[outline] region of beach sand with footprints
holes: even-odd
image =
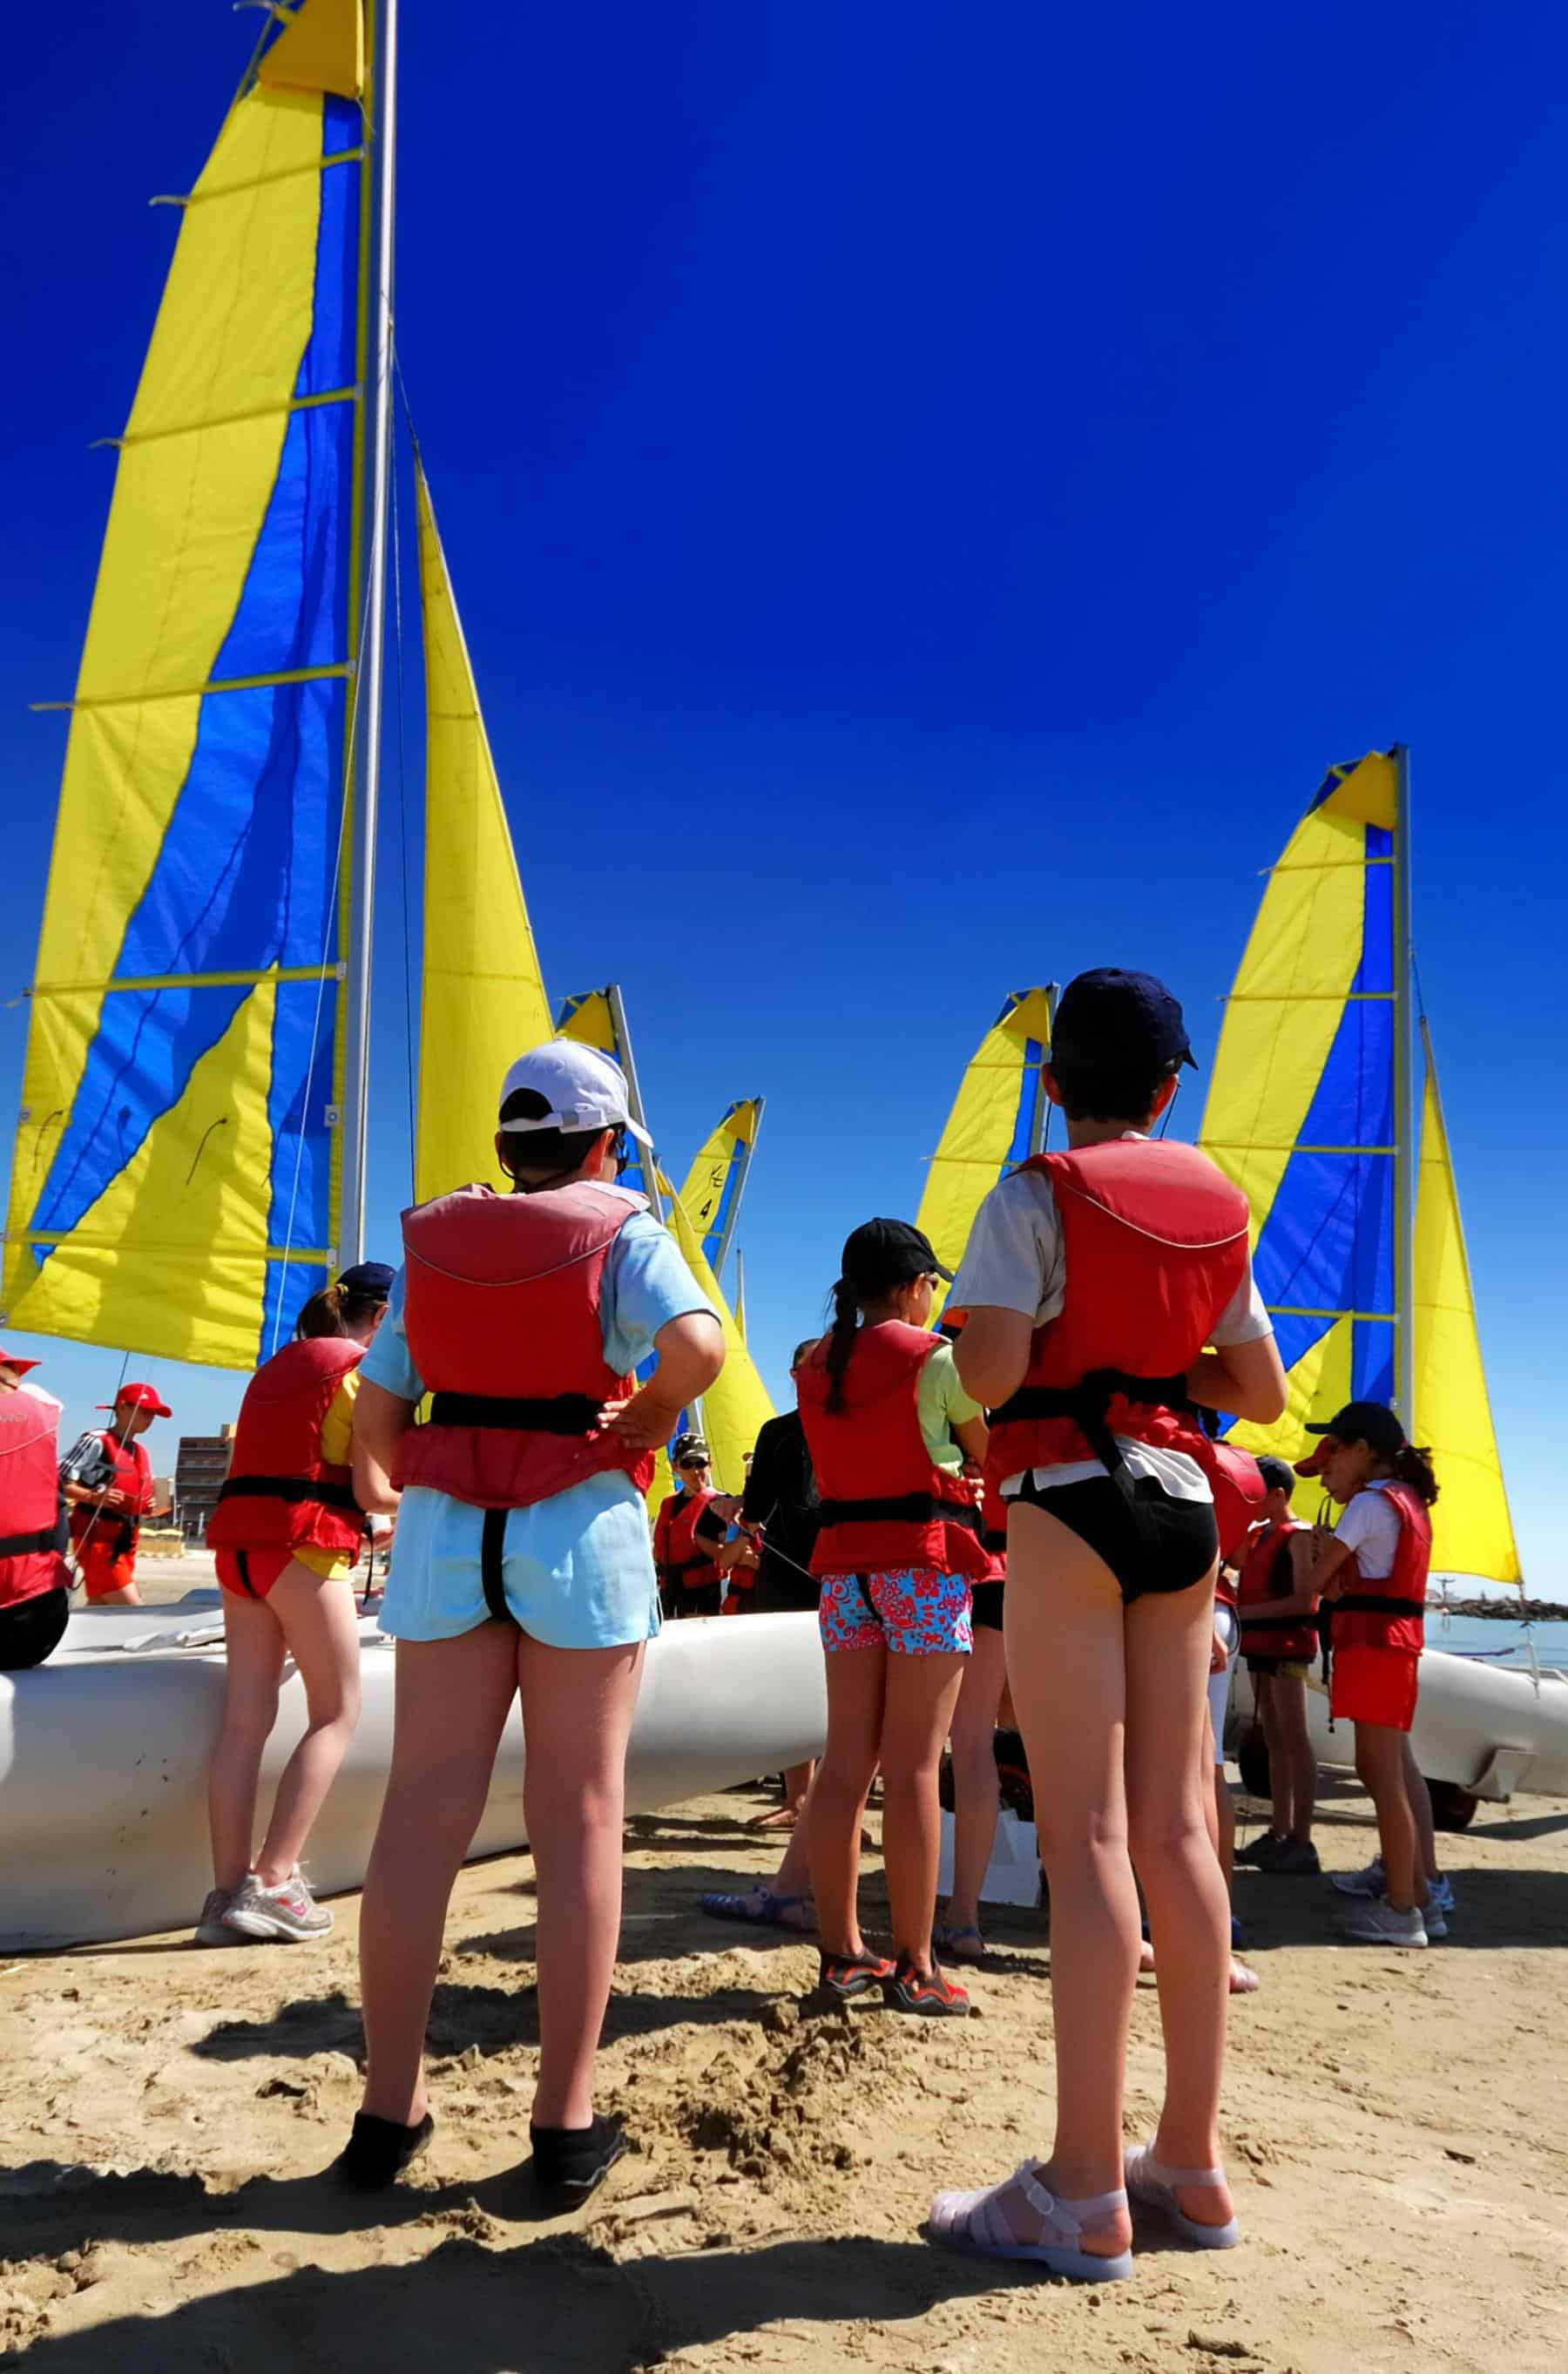
[[[1447,1842],[1461,1908],[1449,1945],[1410,1956],[1332,1945],[1326,1888],[1246,1874],[1237,1886],[1264,1989],[1235,2006],[1223,2131],[1247,2240],[1237,2252],[1194,2257],[1144,2224],[1134,2281],[1084,2291],[935,2251],[919,2233],[933,2189],[992,2179],[1048,2135],[1051,2093],[1048,1939],[1042,1915],[1000,1914],[968,2024],[802,2010],[815,1962],[809,1945],[718,1926],[695,1910],[699,1892],[770,1861],[744,1823],[766,1800],[755,1790],[700,1801],[632,1824],[623,1946],[602,2066],[604,2095],[639,2143],[580,2220],[534,2223],[522,2168],[534,2053],[532,1864],[520,1853],[464,1871],[455,1895],[430,2036],[437,2142],[411,2180],[381,2204],[345,2200],[320,2180],[357,2101],[357,1898],[342,1898],[325,1947],[203,1953],[172,1937],[9,1962],[0,1969],[5,2164],[0,2179],[0,2361],[42,2374],[374,2368],[391,2374],[631,2374],[631,2368],[907,2369],[907,2374],[1053,2374],[1058,2368],[1339,2374],[1349,2368],[1524,2374],[1568,2364],[1568,2144],[1561,2116],[1568,2056],[1562,2005],[1568,1933],[1568,1804],[1523,1798]],[[1375,1842],[1363,1799],[1331,1788],[1321,1835],[1328,1863],[1363,1863]],[[1148,2129],[1158,2063],[1156,1995],[1143,1985],[1134,2022],[1129,2118]],[[865,1894],[875,1924],[882,1884],[870,1858]]]

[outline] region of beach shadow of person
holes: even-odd
[[[1032,2279],[1031,2272],[954,2256],[916,2241],[887,2241],[866,2236],[765,2242],[751,2250],[721,2246],[623,2262],[570,2232],[501,2250],[460,2236],[446,2238],[421,2260],[337,2274],[311,2266],[184,2303],[163,2316],[136,2311],[111,2316],[77,2333],[36,2339],[28,2352],[29,2374],[165,2374],[170,2367],[222,2366],[228,2374],[268,2374],[299,2362],[305,2335],[310,2363],[400,2370],[437,2363],[452,2374],[631,2374],[692,2348],[740,2339],[783,2321],[826,2362],[835,2333],[868,2321],[913,2322],[943,2300],[981,2297]]]

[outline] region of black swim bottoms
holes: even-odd
[[[1132,1498],[1107,1475],[1041,1489],[1027,1475],[1012,1499],[1037,1507],[1077,1534],[1112,1569],[1127,1605],[1143,1595],[1184,1591],[1205,1580],[1216,1562],[1219,1545],[1213,1504],[1172,1497],[1152,1477],[1129,1477]]]
[[[985,1628],[1000,1632],[1004,1629],[1003,1603],[1004,1583],[1001,1579],[975,1582],[972,1588],[972,1624],[975,1628]]]
[[[64,1588],[58,1588],[0,1609],[0,1671],[26,1670],[43,1663],[63,1638],[70,1615],[70,1595]]]

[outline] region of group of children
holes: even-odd
[[[530,2131],[542,2197],[554,2209],[586,2200],[626,2145],[619,2124],[594,2110],[591,2074],[619,1934],[625,1757],[646,1644],[665,1612],[719,1613],[737,1565],[767,1581],[770,1535],[805,1548],[827,1665],[827,1742],[779,1880],[721,1906],[819,1932],[822,1996],[938,2017],[970,2009],[951,1964],[978,1956],[977,1895],[996,1815],[991,1739],[1005,1686],[1025,1745],[1050,1905],[1058,2110],[1050,2151],[984,2190],[939,2195],[928,2229],[938,2242],[1100,2282],[1131,2273],[1129,2197],[1151,2205],[1201,2248],[1239,2239],[1217,2136],[1227,1994],[1235,1983],[1211,1687],[1235,1645],[1254,1663],[1276,1781],[1276,1828],[1254,1858],[1277,1870],[1309,1869],[1312,1776],[1301,1692],[1315,1602],[1333,1604],[1334,1711],[1352,1721],[1383,1850],[1354,1919],[1358,1933],[1421,1945],[1435,1921],[1407,1776],[1434,1480],[1388,1410],[1352,1404],[1304,1464],[1348,1510],[1331,1540],[1296,1528],[1283,1462],[1256,1469],[1251,1545],[1235,1531],[1236,1468],[1200,1413],[1273,1424],[1286,1407],[1286,1378],[1250,1270],[1246,1200],[1198,1150],[1153,1134],[1192,1058],[1178,1004],[1148,975],[1086,973],[1060,999],[1046,1088],[1065,1117],[1067,1149],[1028,1161],[987,1196],[934,1334],[941,1263],[918,1228],[875,1218],[846,1241],[827,1332],[796,1354],[798,1406],[766,1456],[804,1462],[812,1508],[717,1503],[700,1437],[675,1444],[680,1492],[661,1514],[656,1573],[644,1506],[658,1449],[722,1365],[721,1329],[666,1231],[616,1180],[631,1118],[620,1069],[595,1051],[558,1040],[521,1057],[504,1082],[495,1146],[513,1193],[470,1187],[404,1214],[402,1267],[353,1271],[316,1300],[246,1393],[230,1478],[214,1524],[228,1641],[228,1694],[211,1787],[215,1880],[197,1937],[315,1936],[330,1924],[298,1870],[305,1841],[355,1722],[357,1650],[347,1566],[368,1516],[397,1522],[381,1626],[398,1640],[395,1743],[359,1923],[368,2078],[338,2175],[358,2190],[389,2185],[431,2139],[422,2051],[451,1888],[483,1808],[502,1727],[520,1696],[527,1746],[524,1815],[536,1870],[540,2063]],[[1149,2145],[1123,2150],[1123,2073],[1145,1910],[1166,2037],[1166,2095]],[[253,1856],[255,1783],[286,1651],[303,1675],[310,1717]],[[880,1773],[892,1953],[867,1942],[857,1903],[862,1812]],[[938,1765],[954,1741],[966,1878],[937,1929]],[[1240,1557],[1234,1626],[1216,1592],[1223,1534]]]

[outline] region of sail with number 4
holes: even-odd
[[[693,1160],[680,1192],[680,1201],[716,1278],[721,1275],[738,1222],[762,1120],[765,1099],[752,1098],[732,1102]]]
[[[1433,1567],[1514,1583],[1521,1579],[1481,1367],[1469,1271],[1428,1043],[1422,1136],[1418,1142],[1409,1084],[1411,1069],[1404,753],[1395,750],[1331,768],[1270,875],[1226,1008],[1199,1142],[1250,1199],[1255,1279],[1273,1322],[1290,1388],[1286,1414],[1274,1427],[1235,1424],[1231,1436],[1247,1449],[1300,1456],[1308,1421],[1322,1423],[1352,1398],[1396,1405],[1412,1439],[1432,1448],[1441,1488],[1433,1511]],[[1316,1487],[1302,1487],[1304,1512],[1316,1510]],[[1420,1143],[1419,1197],[1410,1159]]]
[[[351,689],[357,650],[358,475],[365,347],[366,69],[358,0],[308,0],[272,28],[181,214],[161,305],[124,433],[70,721],[54,846],[37,962],[6,1241],[5,1325],[235,1369],[251,1367],[280,1338],[334,1257],[340,1180],[340,954],[346,923]]]

